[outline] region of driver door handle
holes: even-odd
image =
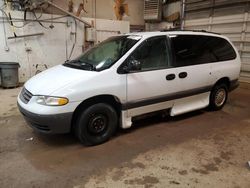
[[[176,76],[174,75],[176,74],[169,74],[166,76],[166,80],[170,80],[168,81],[173,80],[174,80]]]

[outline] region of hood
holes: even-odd
[[[24,87],[34,95],[49,95],[55,91],[62,88],[71,83],[75,83],[79,80],[83,81],[88,80],[92,78],[98,74],[98,72],[92,71],[88,71],[82,70],[66,67],[62,65],[59,65],[54,67],[40,73],[33,77],[25,83]]]

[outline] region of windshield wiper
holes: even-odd
[[[96,71],[96,67],[92,64],[87,62],[84,62],[80,60],[78,61],[82,63],[79,65],[83,66],[86,65],[90,66],[93,71]]]
[[[87,62],[85,62],[79,59],[74,60],[68,61],[67,61],[64,63],[76,66],[82,67],[86,65],[92,68],[91,69],[91,70],[96,71],[96,67],[92,64]],[[77,62],[80,62],[82,64],[77,64]]]

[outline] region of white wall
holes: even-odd
[[[129,22],[127,21],[108,20],[104,19],[100,19],[88,18],[82,17],[82,19],[90,23],[92,23],[93,21],[96,31],[96,42],[98,43],[108,38],[108,37],[116,35],[121,34],[129,33],[130,27]]]
[[[7,40],[7,48],[9,48],[9,52],[5,50],[6,46],[4,42],[0,42],[0,61],[3,62],[11,62],[9,61],[19,62],[21,66],[19,73],[20,81],[23,82],[32,76],[36,74],[36,72],[44,70],[47,67],[51,67],[65,61],[73,44],[74,40],[74,36],[70,34],[71,30],[73,32],[75,31],[74,24],[69,27],[66,26],[66,24],[58,24],[54,23],[54,29],[46,29],[42,27],[36,22],[32,22],[21,28],[15,28],[11,27],[9,23],[1,23],[0,30],[1,30],[0,37],[0,41],[4,41]],[[84,27],[82,24],[78,24],[77,31],[77,41],[74,52],[72,55],[73,57],[82,52],[83,37],[84,35]],[[15,32],[17,36],[28,34],[40,33],[42,32],[45,34],[41,36],[36,36],[24,38],[12,39],[6,39],[3,32],[4,26],[6,30],[6,37],[14,36],[13,31]],[[23,18],[23,12],[15,11],[11,12],[12,18]],[[43,14],[42,18],[50,18],[50,15]],[[60,21],[66,22],[68,18],[57,20]],[[13,23],[20,26],[24,24],[23,23]],[[51,23],[44,23],[47,28]],[[29,13],[28,18],[34,19]],[[66,55],[66,46],[68,48],[68,52]],[[69,20],[73,22],[71,18]],[[66,40],[68,44],[66,45]]]
[[[42,27],[36,22],[29,23],[25,27],[18,29],[17,28],[13,29],[8,22],[4,24],[0,22],[0,62],[19,62],[21,66],[19,70],[19,78],[20,82],[24,82],[38,72],[50,67],[63,63],[69,55],[74,42],[75,31],[77,31],[77,40],[74,51],[71,58],[75,57],[82,53],[82,48],[84,44],[84,24],[77,22],[77,30],[75,30],[75,23],[72,18],[63,18],[55,21],[65,22],[64,23],[53,23],[54,27],[53,29],[46,29]],[[98,41],[102,41],[108,36],[118,34],[112,31],[119,31],[122,33],[129,31],[129,23],[125,21],[98,20],[96,19],[97,29],[101,30],[102,28],[105,32],[99,31],[97,33],[98,37]],[[14,30],[18,36],[26,34],[43,33],[45,35],[14,39],[6,39],[4,35],[4,26],[8,37],[13,36],[13,32]],[[11,11],[12,18],[23,18],[23,12],[17,11]],[[41,19],[49,18],[52,16],[44,13]],[[19,26],[24,24],[19,22],[14,24]],[[44,23],[47,28],[52,23]],[[28,18],[34,19],[32,15],[28,14]],[[5,40],[7,40],[7,47],[5,44]],[[9,51],[4,50],[8,47]],[[69,22],[68,27],[66,22]],[[106,31],[106,35],[102,36],[103,35]]]

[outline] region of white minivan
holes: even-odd
[[[18,105],[21,113],[32,128],[43,133],[67,133],[73,131],[82,143],[88,145],[96,145],[107,141],[115,132],[118,126],[125,128],[131,127],[132,119],[144,114],[167,109],[171,117],[206,107],[215,110],[221,109],[227,100],[228,92],[237,87],[241,64],[238,52],[229,39],[222,35],[200,31],[168,31],[166,32],[153,32],[137,33],[115,36],[108,39],[87,51],[75,59],[49,69],[35,76],[26,82],[18,97]]]

